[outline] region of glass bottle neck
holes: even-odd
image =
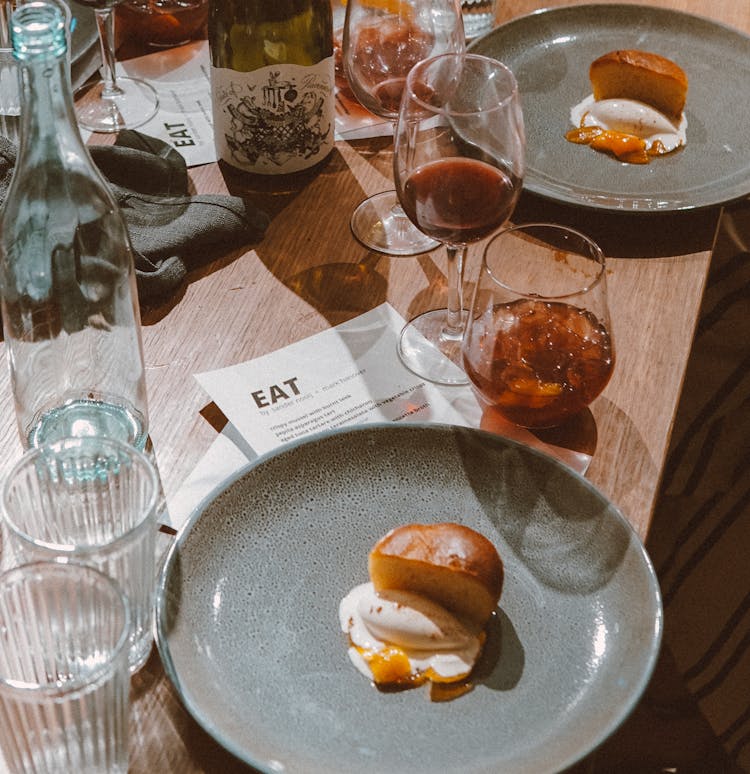
[[[19,154],[19,163],[22,156],[52,155],[63,154],[65,148],[80,149],[83,145],[75,116],[67,53],[63,53],[57,56],[45,55],[19,62],[21,85],[21,134]]]

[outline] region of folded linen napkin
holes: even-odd
[[[133,248],[140,303],[153,303],[163,300],[182,283],[188,270],[208,261],[223,251],[260,241],[269,222],[268,216],[240,197],[213,194],[189,196],[186,164],[181,155],[166,143],[133,130],[119,132],[115,145],[108,146],[88,146],[91,156],[110,184],[128,228]],[[16,160],[16,146],[0,135],[0,205],[4,200]]]

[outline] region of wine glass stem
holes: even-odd
[[[114,9],[110,7],[94,9],[98,28],[102,63],[101,73],[103,82],[102,97],[106,99],[116,97],[122,93],[116,82],[115,67],[116,62],[114,40]]]
[[[446,320],[443,333],[446,337],[459,338],[463,332],[463,277],[466,252],[466,247],[447,246],[447,256],[448,260],[447,271],[448,299]]]

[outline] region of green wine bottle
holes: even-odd
[[[211,54],[211,82],[214,136],[219,160],[234,169],[257,176],[293,176],[316,168],[326,160],[334,146],[334,69],[331,0],[212,0],[209,11],[209,42]]]

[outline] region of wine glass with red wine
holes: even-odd
[[[99,36],[100,49],[102,58],[101,79],[83,87],[76,93],[76,116],[80,126],[91,131],[110,133],[142,125],[154,116],[158,107],[158,97],[154,88],[143,80],[115,75],[115,62],[114,7],[123,0],[76,0],[81,4],[94,9]]]
[[[511,215],[521,191],[525,160],[525,134],[517,83],[510,69],[494,59],[474,54],[444,54],[419,63],[408,74],[395,135],[394,173],[398,195],[406,214],[419,230],[447,246],[448,308],[428,311],[411,320],[400,333],[399,354],[405,366],[420,376],[438,384],[465,384],[469,381],[461,366],[461,342],[466,314],[463,305],[463,274],[467,245],[482,240],[500,228]]]
[[[601,393],[610,379],[616,359],[608,306],[605,259],[597,243],[574,229],[555,224],[533,223],[501,229],[486,245],[463,340],[464,367],[484,405],[501,418],[519,426],[539,429],[560,426],[580,413]]]
[[[466,48],[459,0],[348,0],[343,33],[343,66],[350,88],[361,104],[371,112],[395,123],[407,74],[418,61],[442,53],[462,53]],[[439,245],[434,239],[418,230],[404,214],[395,191],[391,190],[370,196],[355,209],[350,222],[352,233],[365,246],[372,250],[392,255],[416,255],[433,249]]]

